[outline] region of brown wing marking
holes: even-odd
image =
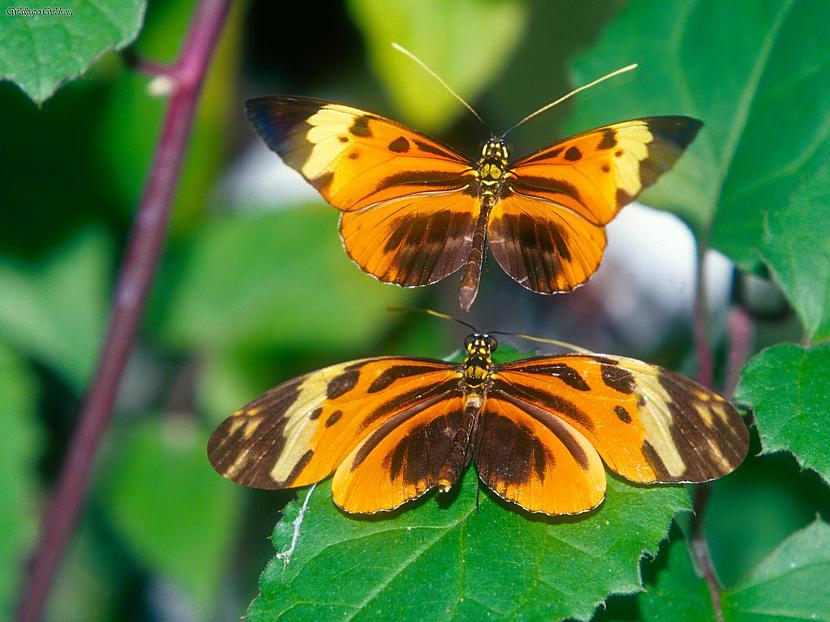
[[[395,509],[404,503],[420,496],[436,485],[441,468],[449,455],[453,440],[462,423],[464,400],[460,386],[410,408],[398,411],[364,437],[337,469],[333,481],[333,501],[346,512],[367,514]]]
[[[735,469],[745,457],[748,447],[747,428],[734,408],[722,397],[681,375],[634,359],[604,355],[573,355],[540,357],[502,365],[494,376],[494,388],[552,413],[571,424],[591,442],[611,470],[634,482],[702,482],[720,477]]]
[[[226,478],[251,487],[268,489],[297,487],[320,481],[332,473],[361,439],[396,413],[428,401],[457,388],[461,376],[451,364],[427,359],[388,357],[342,363],[310,373],[277,386],[237,411],[218,426],[209,440],[208,456],[215,469]]]
[[[531,512],[539,512],[551,515],[581,513],[596,507],[603,499],[606,486],[605,474],[599,456],[589,442],[574,426],[542,409],[515,399],[510,393],[494,390],[486,398],[479,425],[477,443],[473,457],[481,480],[499,496],[512,502]]]

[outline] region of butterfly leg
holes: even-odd
[[[459,479],[471,456],[470,447],[482,403],[481,396],[477,394],[472,394],[467,396],[464,415],[450,447],[447,457],[439,472],[436,482],[440,492],[448,492]]]
[[[475,229],[471,248],[467,259],[466,266],[459,289],[459,304],[464,311],[468,311],[475,300],[478,292],[482,268],[486,235],[486,227],[493,201],[484,200]]]

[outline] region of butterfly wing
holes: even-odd
[[[598,268],[606,244],[604,227],[622,207],[633,200],[673,165],[700,129],[701,122],[687,117],[667,116],[632,120],[603,127],[580,134],[528,156],[512,166],[505,181],[501,200],[494,207],[489,218],[488,232],[490,249],[500,265],[512,278],[528,289],[545,294],[571,290],[586,281]]]
[[[284,162],[301,173],[330,204],[342,212],[340,231],[347,253],[363,269],[383,281],[406,286],[426,285],[438,281],[461,267],[468,254],[479,209],[476,178],[470,162],[450,148],[398,123],[358,109],[321,100],[297,97],[264,97],[247,101],[246,106],[249,118],[269,147],[280,155]]]
[[[597,453],[585,436],[569,423],[538,408],[529,408],[505,392],[491,391],[486,398],[479,423],[474,458],[480,479],[499,496],[517,504],[528,511],[549,514],[575,514],[590,510],[600,504],[604,496],[606,481],[602,463]]]
[[[505,395],[531,412],[542,410],[568,423],[587,439],[611,470],[630,481],[641,483],[668,482],[701,482],[715,479],[731,472],[741,463],[748,450],[748,431],[739,414],[724,398],[682,375],[631,358],[574,354],[533,358],[502,365],[494,375],[493,389],[494,395]]]
[[[388,357],[354,361],[325,368],[280,384],[237,411],[218,426],[208,442],[208,457],[216,471],[228,479],[254,488],[275,489],[298,487],[317,482],[331,475],[363,438],[391,420],[398,421],[403,418],[402,413],[413,413],[434,403],[444,395],[458,390],[460,374],[452,364],[428,359]],[[388,469],[379,468],[367,475],[375,485],[382,485],[392,478]]]
[[[435,486],[441,468],[450,452],[451,445],[464,416],[464,397],[460,387],[457,383],[454,388],[415,405],[398,411],[370,433],[364,436],[338,468],[333,479],[333,500],[343,510],[353,513],[374,513],[393,509],[422,495]]]

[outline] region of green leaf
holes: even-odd
[[[645,592],[639,596],[640,611],[645,622],[710,622],[716,619],[707,584],[696,573],[691,562],[689,549],[685,541],[681,539],[672,543],[667,549],[667,565],[657,576],[654,586],[647,586]]]
[[[0,506],[0,563],[0,619],[11,619],[13,610],[18,601],[26,556],[37,535],[37,522],[31,518],[36,515],[36,497],[39,487],[36,463],[39,456],[40,432],[35,422],[35,395],[32,376],[21,360],[4,344],[0,343],[0,420],[3,426],[3,449],[0,453],[0,488],[2,495]]]
[[[769,348],[752,358],[742,372],[742,376],[735,400],[753,407],[764,453],[786,450],[793,453],[801,466],[816,470],[826,481],[830,481],[830,428],[826,425],[827,407],[830,401],[830,343],[808,348],[793,344],[783,344]]]
[[[760,250],[761,256],[768,265],[798,314],[809,339],[820,340],[830,338],[830,240],[825,227],[818,223],[826,223],[830,217],[830,159],[827,159],[816,174],[806,175],[789,201],[778,210],[769,213]]]
[[[0,257],[0,336],[21,351],[40,360],[58,371],[77,389],[82,388],[91,374],[106,327],[106,315],[105,310],[109,272],[108,242],[102,231],[85,231],[37,265],[26,265],[4,257]]]
[[[641,590],[639,563],[644,553],[654,555],[676,512],[689,509],[688,493],[681,487],[635,487],[610,478],[607,497],[600,510],[586,517],[549,520],[526,516],[495,501],[482,490],[480,511],[476,512],[476,474],[471,467],[463,481],[459,495],[453,500],[436,500],[432,495],[395,516],[358,520],[339,512],[331,501],[329,482],[318,485],[301,517],[306,492],[288,506],[273,535],[278,554],[261,577],[260,594],[246,614],[251,622],[282,620],[397,620],[558,619],[565,617],[587,620],[609,594]]]
[[[311,208],[307,209],[286,209],[273,213],[218,217],[196,233],[195,241],[168,263],[156,291],[165,295],[156,299],[159,329],[175,346],[222,349],[233,345],[268,346],[310,349],[321,347],[328,350],[361,348],[395,318],[384,309],[388,306],[405,304],[411,296],[410,291],[391,285],[382,285],[359,269],[345,254],[338,236],[336,210]]]
[[[107,50],[123,48],[135,39],[143,21],[145,0],[67,0],[57,9],[15,0],[3,7],[4,14],[0,22],[0,79],[12,80],[36,103],[41,104],[53,94],[62,82],[77,77],[84,72]]]
[[[746,577],[735,586],[721,591],[721,605],[724,622],[747,622],[817,620],[830,621],[830,592],[826,589],[827,579],[830,574],[830,526],[819,520],[792,535]],[[673,622],[680,620],[691,622],[708,622],[715,618],[707,586],[694,572],[685,543],[679,540],[670,547],[667,568],[658,575],[655,586],[640,597],[640,606],[643,617],[647,622]]]
[[[349,4],[353,17],[366,38],[370,61],[404,120],[425,131],[436,131],[445,127],[458,115],[467,114],[461,104],[432,77],[414,62],[393,49],[390,44],[396,42],[413,52],[465,99],[473,100],[504,67],[523,34],[527,16],[526,3],[509,0],[407,0],[395,2],[380,0],[351,0]]]
[[[234,541],[236,524],[239,513],[239,490],[215,475],[206,462],[204,451],[208,435],[184,415],[166,414],[163,420],[155,419],[143,421],[126,432],[117,442],[118,452],[107,469],[101,498],[114,525],[132,552],[143,564],[182,587],[200,612],[198,618],[205,619],[215,606],[231,545]]]
[[[801,196],[803,185],[830,161],[830,63],[823,35],[830,16],[830,3],[792,0],[734,0],[726,3],[698,0],[646,0],[626,4],[595,47],[575,63],[576,82],[580,84],[627,63],[638,62],[641,67],[624,83],[609,84],[578,99],[571,128],[583,130],[601,123],[656,114],[687,114],[706,122],[701,134],[677,166],[645,198],[652,205],[674,211],[701,233],[711,232],[711,243],[746,269],[758,265],[757,249],[762,245],[766,214],[780,213],[793,220],[807,207],[787,208],[810,200]],[[828,202],[812,204],[811,224],[828,221]]]

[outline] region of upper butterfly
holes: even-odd
[[[629,120],[581,133],[515,161],[503,136],[487,139],[475,163],[453,149],[394,121],[351,107],[317,99],[284,96],[256,98],[245,102],[249,119],[270,148],[308,180],[332,206],[341,211],[340,232],[347,254],[365,271],[383,281],[409,287],[433,284],[466,265],[459,292],[459,305],[467,311],[477,296],[486,239],[493,255],[508,275],[527,289],[544,294],[569,291],[583,283],[598,269],[606,243],[604,227],[624,207],[672,166],[703,125],[699,120],[681,116],[663,116]]]
[[[480,480],[498,495],[530,511],[552,515],[581,513],[598,506],[605,494],[606,480],[603,464],[627,480],[638,483],[707,481],[730,473],[743,460],[748,448],[748,430],[735,409],[722,397],[683,376],[634,359],[586,353],[536,357],[503,364],[494,363],[491,356],[498,344],[492,335],[474,333],[466,338],[464,362],[454,363],[423,358],[379,357],[334,365],[282,383],[241,408],[217,427],[208,442],[208,456],[214,468],[227,479],[256,488],[292,488],[316,483],[334,473],[332,488],[335,503],[349,513],[371,513],[393,509],[437,486],[444,493],[453,487],[471,460],[475,462]]]

